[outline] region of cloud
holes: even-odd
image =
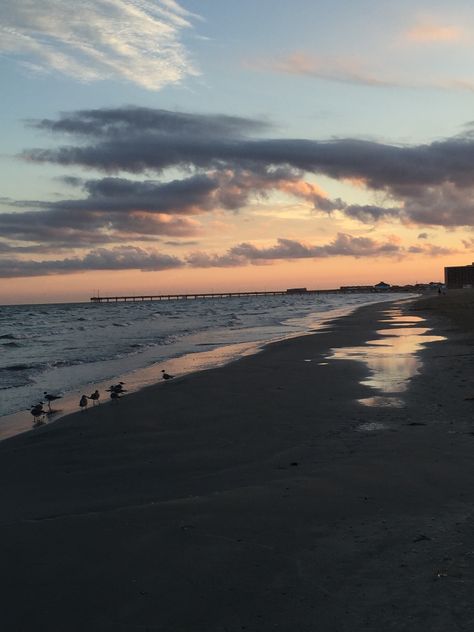
[[[220,168],[286,166],[339,179],[359,179],[372,189],[437,184],[447,180],[464,187],[471,182],[474,171],[474,138],[468,135],[455,137],[422,145],[393,145],[372,141],[347,138],[324,140],[243,137],[237,133],[232,133],[231,126],[222,128],[220,116],[203,118],[192,114],[185,116],[194,133],[183,133],[179,129],[183,114],[166,112],[168,129],[164,129],[161,109],[156,121],[152,110],[117,108],[113,110],[81,111],[62,116],[58,121],[44,120],[36,122],[37,126],[56,132],[67,131],[81,141],[74,145],[66,145],[51,149],[35,149],[24,152],[24,158],[34,161],[83,166],[110,172],[119,171],[139,173],[148,169],[158,171],[171,167]],[[252,120],[238,119],[234,131],[249,130],[249,126],[264,130],[265,125]],[[89,143],[82,142],[84,134],[91,138]],[[95,122],[89,127],[91,118]],[[214,134],[206,133],[210,128]]]
[[[413,77],[409,79],[403,71],[403,64],[399,62],[396,72],[390,72],[385,68],[375,66],[376,62],[373,57],[370,61],[352,56],[348,57],[335,57],[309,54],[301,51],[291,53],[283,57],[272,59],[258,59],[245,62],[245,66],[253,70],[277,73],[372,88],[397,88],[441,90],[472,92],[474,88],[474,81],[468,76],[441,75],[436,79],[425,77]],[[401,38],[402,44],[406,49],[406,43],[413,44],[442,43],[468,41],[465,33],[462,29],[454,27],[430,26],[426,25],[411,29],[403,34]]]
[[[254,68],[274,71],[279,73],[311,77],[319,79],[376,87],[383,87],[399,85],[399,82],[380,77],[366,69],[362,63],[357,61],[353,58],[340,58],[309,55],[303,52],[296,52],[282,58],[274,60],[263,60],[246,64]]]
[[[0,230],[2,237],[13,240],[39,243],[56,247],[65,247],[74,248],[119,241],[125,238],[147,240],[153,237],[164,235],[177,237],[197,235],[199,225],[187,218],[177,218],[164,214],[155,214],[135,212],[114,214],[115,213],[97,213],[85,211],[77,212],[52,208],[52,210],[0,213]]]
[[[93,139],[113,139],[120,135],[131,137],[151,133],[163,139],[168,137],[183,138],[190,136],[194,138],[216,138],[227,136],[234,138],[265,131],[271,128],[268,122],[256,119],[225,115],[207,115],[134,106],[128,106],[119,108],[105,108],[64,113],[56,120],[49,119],[29,120],[28,124],[37,129],[58,133],[89,137]]]
[[[460,250],[440,246],[433,244],[426,244],[422,246],[412,246],[407,249],[407,253],[412,254],[420,254],[432,257],[443,256],[453,254],[457,254]]]
[[[255,168],[251,171],[215,170],[165,182],[150,180],[140,181],[114,177],[87,180],[71,177],[65,178],[66,184],[83,189],[85,197],[48,202],[42,201],[10,201],[10,205],[28,211],[0,213],[0,230],[4,237],[22,241],[49,243],[55,246],[65,245],[76,246],[107,243],[125,238],[146,239],[152,236],[165,235],[177,237],[193,236],[198,233],[199,226],[195,220],[189,217],[216,210],[236,211],[245,205],[251,196],[265,196],[275,190],[310,201],[318,209],[328,211],[339,205],[327,199],[323,191],[315,185],[300,180],[301,174],[297,170],[281,167],[276,169]]]
[[[363,223],[373,223],[381,221],[385,219],[395,219],[400,217],[402,213],[402,209],[398,207],[387,208],[374,205],[347,205],[340,207],[346,216],[352,219],[355,219]]]
[[[250,119],[185,113],[129,107],[97,110],[83,110],[63,115],[56,120],[49,119],[29,123],[55,134],[64,133],[72,139],[74,143],[50,149],[32,149],[23,154],[27,160],[93,168],[107,173],[124,172],[139,174],[152,171],[160,173],[169,168],[192,172],[195,181],[188,177],[183,180],[182,188],[207,180],[210,187],[208,203],[204,203],[205,194],[198,208],[205,210],[219,206],[236,209],[245,204],[252,193],[257,194],[274,189],[311,201],[316,208],[328,211],[340,209],[350,217],[363,222],[392,221],[398,217],[403,221],[420,225],[473,226],[474,136],[469,128],[464,134],[420,145],[396,145],[373,141],[350,138],[319,140],[261,137],[260,133],[271,129],[266,122]],[[361,181],[368,190],[383,192],[391,206],[350,205],[340,200],[330,200],[304,180],[304,173],[327,176],[337,180]],[[142,194],[152,184],[142,183],[140,187]],[[165,192],[165,183],[156,186]]]
[[[211,255],[200,252],[194,253],[187,257],[188,264],[194,267],[223,267],[267,263],[277,260],[316,259],[338,256],[359,258],[364,257],[374,257],[397,256],[403,253],[403,249],[392,241],[379,242],[368,237],[357,237],[339,232],[332,242],[322,245],[311,245],[300,241],[282,238],[278,238],[276,245],[265,248],[259,248],[252,244],[245,242],[232,247],[223,255]]]
[[[474,226],[474,186],[458,186],[452,182],[446,181],[434,186],[417,187],[408,191],[409,195],[405,195],[404,212],[409,221],[421,225],[436,225],[448,227],[465,226]]]
[[[194,16],[173,0],[83,0],[79,3],[72,0],[16,0],[0,3],[0,52],[17,59],[30,69],[45,72],[54,71],[82,81],[112,80],[128,81],[150,90],[157,90],[169,84],[180,82],[184,77],[198,73],[181,41],[182,32],[191,27]]]
[[[463,29],[457,26],[438,24],[431,21],[425,21],[418,24],[405,32],[404,37],[408,41],[416,43],[438,43],[457,42],[463,39],[464,35]]]
[[[111,249],[99,248],[91,251],[82,257],[74,257],[57,260],[24,260],[0,259],[0,277],[26,277],[59,274],[68,274],[93,270],[126,270],[130,269],[153,270],[161,270],[180,267],[185,264],[178,258],[152,250],[150,252],[134,246],[119,246]]]
[[[146,249],[135,246],[117,246],[109,248],[96,248],[81,256],[67,257],[63,259],[25,259],[11,256],[12,252],[9,248],[3,249],[0,242],[0,277],[6,278],[39,276],[61,274],[70,274],[98,270],[123,270],[136,269],[144,271],[155,271],[182,268],[223,268],[253,265],[269,265],[277,261],[288,261],[306,259],[318,260],[332,257],[363,258],[380,258],[395,257],[400,258],[408,255],[441,256],[454,253],[458,251],[430,244],[405,248],[389,238],[383,241],[378,241],[371,238],[340,233],[328,244],[314,245],[291,239],[279,238],[274,246],[258,247],[253,244],[245,242],[236,245],[221,254],[198,251],[192,252],[180,258],[160,252],[154,248]],[[28,252],[28,248],[18,250],[15,254]]]
[[[236,212],[259,199],[277,193],[305,200],[316,212],[331,213],[335,211],[364,224],[398,221],[408,225],[453,227],[474,225],[474,135],[469,127],[462,135],[421,145],[397,145],[349,138],[321,140],[261,137],[272,129],[265,121],[218,115],[202,115],[145,108],[120,108],[79,111],[29,123],[54,135],[66,135],[71,144],[25,152],[27,159],[93,168],[105,173],[130,172],[143,176],[155,172],[160,178],[134,179],[109,175],[99,178],[65,177],[63,183],[80,189],[82,196],[51,201],[9,201],[15,212],[0,213],[0,231],[4,238],[16,241],[15,247],[33,248],[48,245],[57,248],[77,248],[119,243],[125,240],[144,241],[163,236],[171,238],[194,238],[201,232],[198,216],[216,211]],[[331,199],[315,184],[307,179],[307,173],[363,183],[367,190],[384,194],[384,204],[350,204],[340,199]],[[214,265],[216,261],[241,262],[242,253],[233,251],[226,254],[227,259],[199,254],[204,265]],[[163,171],[169,168],[179,175],[172,180],[163,180]],[[265,257],[255,253],[255,260],[264,261]]]
[[[195,241],[190,240],[186,241],[183,240],[179,241],[168,240],[164,242],[164,245],[175,247],[192,246],[196,246],[200,243],[199,242],[195,240]]]
[[[231,254],[243,256],[252,261],[259,259],[288,259],[311,258],[323,258],[336,256],[367,257],[398,254],[400,250],[399,246],[391,242],[379,242],[366,237],[356,237],[339,232],[337,236],[331,243],[321,246],[310,246],[298,241],[280,238],[275,246],[269,248],[259,249],[249,244],[241,244],[231,249]]]
[[[5,241],[0,241],[0,255],[9,254],[28,254],[37,253],[48,254],[50,250],[50,246],[40,244],[20,245],[13,243],[9,243]]]

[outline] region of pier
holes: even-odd
[[[283,295],[333,293],[339,292],[342,290],[309,290],[302,288],[268,291],[219,292],[201,293],[173,294],[168,294],[128,296],[94,296],[89,299],[96,303],[123,302],[159,301],[176,300],[218,299],[222,298],[262,296],[279,296]]]
[[[212,292],[184,293],[158,294],[103,296],[92,296],[89,301],[96,303],[158,301],[181,300],[214,299],[240,297],[271,296],[335,294],[362,293],[413,293],[420,294],[431,293],[438,290],[442,284],[437,282],[423,283],[402,286],[389,284],[382,282],[376,285],[350,286],[342,286],[336,289],[315,289],[309,290],[303,287],[296,287],[283,290],[262,291]]]

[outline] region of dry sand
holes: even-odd
[[[353,400],[370,394],[358,381],[366,374],[362,365],[345,360],[319,365],[331,347],[361,344],[372,337],[385,304],[359,309],[355,314],[336,321],[327,332],[268,346],[265,351],[222,368],[171,381],[126,397],[116,405],[104,405],[0,444],[1,588],[0,628],[9,632],[140,631],[181,632],[292,631],[426,631],[472,630],[474,625],[474,402],[464,398],[474,396],[472,335],[459,332],[438,310],[425,312],[438,331],[450,337],[423,350],[424,371],[412,380],[404,408],[365,408]],[[356,430],[363,423],[383,424],[387,429],[367,434]]]

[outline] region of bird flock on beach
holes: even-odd
[[[53,415],[56,411],[51,408],[51,403],[63,397],[59,394],[52,394],[45,391],[43,395],[44,400],[32,405],[30,412],[33,417],[33,423],[35,428],[46,423],[45,419],[47,415]],[[121,381],[116,384],[112,385],[106,390],[109,394],[111,402],[117,402],[127,391],[123,388],[125,383]],[[100,404],[100,393],[97,388],[91,395],[82,395],[79,401],[79,407],[81,411],[85,411],[89,404],[89,400],[92,401],[93,405]],[[175,376],[168,374],[164,369],[161,371],[163,380],[170,380]],[[48,408],[44,409],[45,401],[47,404]]]

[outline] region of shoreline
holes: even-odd
[[[184,353],[153,364],[117,374],[109,378],[94,381],[82,386],[67,391],[55,405],[61,407],[53,410],[53,414],[48,417],[44,425],[51,425],[77,412],[79,399],[84,392],[91,392],[98,388],[102,396],[101,405],[105,403],[110,404],[106,390],[111,383],[126,382],[127,396],[150,386],[161,384],[161,369],[165,368],[170,373],[180,378],[200,371],[218,368],[239,360],[243,357],[260,353],[268,345],[295,338],[319,333],[334,320],[349,315],[361,307],[404,300],[412,300],[412,298],[382,298],[379,302],[335,308],[326,312],[315,312],[314,315],[319,315],[319,321],[309,330],[284,335],[268,340],[259,340],[229,344],[212,345],[211,349],[204,351]],[[0,416],[0,441],[38,429],[33,426],[29,408]]]
[[[5,603],[0,619],[6,629],[91,630],[150,630],[192,632],[299,630],[349,631],[395,629],[409,631],[467,628],[474,615],[471,599],[474,570],[471,514],[474,504],[471,424],[473,403],[466,400],[472,386],[467,378],[473,365],[472,349],[462,334],[453,334],[446,322],[427,317],[447,339],[422,349],[423,371],[412,377],[403,409],[368,407],[356,403],[371,391],[363,382],[370,372],[359,362],[340,360],[323,365],[332,347],[358,347],[373,338],[387,304],[364,307],[332,323],[323,335],[306,336],[267,345],[263,352],[235,362],[129,395],[116,406],[104,406],[0,443],[1,545],[7,572],[1,581]],[[361,423],[381,423],[384,429],[377,432],[360,432]],[[407,304],[406,314],[420,313]]]

